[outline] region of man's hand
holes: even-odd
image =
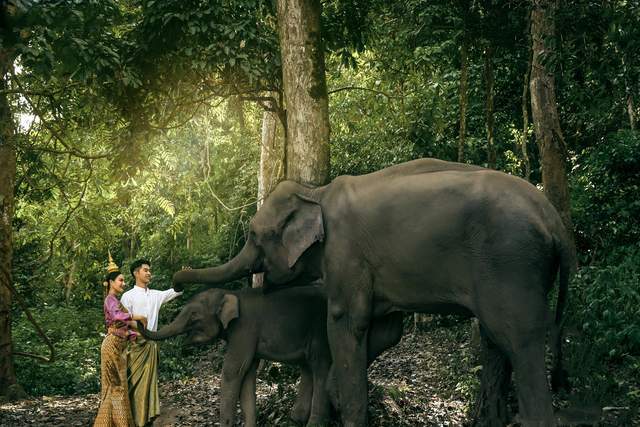
[[[138,325],[141,325],[143,329],[146,329],[147,327],[147,319],[145,316],[139,315],[133,316],[133,320],[138,322]]]

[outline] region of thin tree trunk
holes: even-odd
[[[529,50],[527,67],[523,78],[522,107],[523,125],[521,137],[519,142],[522,158],[524,178],[528,181],[530,181],[531,169],[530,159],[528,153],[529,113],[529,99],[528,99],[530,80],[530,76],[533,59],[533,50],[531,44],[529,44]],[[529,41],[531,38],[531,12],[529,12],[527,18],[527,23],[525,31],[525,35]],[[518,150],[516,146],[516,148],[516,153]]]
[[[243,99],[239,96],[234,96],[229,99],[229,106],[233,113],[236,117],[240,131],[239,133],[243,138],[246,134],[246,124],[244,112],[244,103]]]
[[[325,74],[324,51],[321,38],[321,4],[319,0],[277,0],[277,6],[279,34],[282,59],[283,79],[286,108],[287,127],[286,132],[286,178],[306,184],[317,185],[327,184],[329,177],[329,140],[330,132],[328,110],[328,101]]]
[[[529,158],[527,145],[528,141],[529,121],[529,116],[528,112],[529,108],[528,102],[528,98],[530,79],[530,74],[532,63],[532,56],[530,53],[526,73],[525,71],[524,80],[522,98],[522,104],[523,126],[520,142],[520,147],[524,169],[524,178],[528,181],[530,181],[531,169],[530,159]]]
[[[262,118],[261,147],[260,167],[258,177],[258,193],[257,208],[259,209],[264,200],[273,189],[284,177],[284,145],[283,130],[276,112],[264,110]],[[253,287],[262,287],[263,281],[263,273],[253,274]]]
[[[629,117],[630,123],[630,127],[632,130],[636,130],[636,123],[635,110],[632,92],[629,86],[628,85],[626,89],[627,93],[627,110]]]
[[[540,152],[542,171],[542,181],[545,194],[558,211],[573,242],[573,228],[570,211],[570,204],[566,168],[566,161],[567,151],[560,125],[555,94],[555,81],[552,71],[547,69],[544,59],[553,56],[552,46],[548,44],[553,38],[555,34],[554,16],[557,5],[555,0],[533,0],[533,6],[531,28],[531,34],[533,46],[533,57],[530,84],[532,114],[536,137]]]
[[[632,87],[631,86],[629,76],[629,72],[625,58],[624,53],[620,52],[620,50],[616,45],[615,51],[621,60],[622,66],[622,72],[624,77],[625,91],[625,101],[627,113],[629,117],[630,126],[631,130],[636,130],[636,121],[634,104]]]
[[[16,387],[17,381],[14,368],[11,325],[12,285],[12,257],[13,253],[12,236],[12,225],[14,206],[14,190],[16,175],[16,151],[14,143],[15,127],[9,101],[5,91],[7,87],[6,75],[11,65],[10,56],[4,51],[0,50],[0,395],[11,398],[12,389]]]
[[[464,35],[460,49],[460,56],[461,64],[459,88],[460,124],[459,130],[458,153],[457,159],[459,163],[464,161],[464,149],[466,138],[466,117],[468,101],[468,41],[466,35]]]
[[[68,307],[71,302],[71,296],[73,288],[75,284],[75,276],[77,265],[76,258],[70,250],[68,253],[71,257],[71,264],[68,270],[65,275],[65,301]]]
[[[631,130],[636,130],[636,120],[634,103],[633,92],[629,80],[627,67],[623,57],[623,69],[625,84],[626,105],[627,109],[627,113],[629,117],[630,126]]]
[[[262,121],[260,167],[258,179],[258,208],[261,206],[264,200],[278,183],[284,178],[284,149],[283,130],[278,118],[277,113],[269,111],[264,111]]]
[[[486,120],[487,142],[487,149],[488,167],[494,169],[496,168],[496,160],[497,156],[494,139],[494,84],[493,57],[493,48],[490,44],[485,48],[484,63],[484,71],[486,94]]]

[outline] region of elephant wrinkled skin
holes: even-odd
[[[222,289],[210,289],[195,295],[183,308],[172,322],[156,332],[141,330],[145,337],[156,340],[164,339],[180,334],[188,334],[188,343],[204,344],[220,338],[228,342],[223,364],[222,373],[220,421],[221,426],[233,426],[238,398],[245,418],[245,426],[256,426],[256,370],[260,359],[265,359],[301,365],[301,375],[296,402],[292,414],[293,420],[310,425],[318,425],[327,422],[330,410],[327,383],[330,379],[331,356],[327,340],[326,323],[326,298],[317,285],[291,288],[265,294],[259,289],[246,289],[238,291],[230,291]],[[402,334],[402,312],[395,312],[376,320],[370,330],[368,357],[369,361],[399,341]]]
[[[466,313],[478,317],[483,334],[509,361],[515,373],[519,407],[519,418],[524,425],[555,425],[551,396],[547,382],[544,361],[546,332],[558,329],[564,307],[569,276],[575,265],[575,255],[559,215],[540,191],[522,179],[499,172],[474,166],[431,159],[419,159],[360,176],[340,176],[324,187],[311,188],[289,181],[280,183],[252,219],[246,243],[240,253],[226,264],[217,267],[177,272],[174,276],[174,286],[192,282],[216,284],[263,271],[267,290],[292,282],[323,278],[328,300],[328,337],[335,366],[343,424],[347,426],[364,426],[367,422],[366,338],[372,319],[396,310],[436,313]],[[548,310],[546,298],[559,271],[560,275],[558,299],[555,316]]]

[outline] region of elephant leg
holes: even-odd
[[[220,425],[224,427],[234,426],[237,404],[243,380],[248,370],[253,364],[253,352],[251,358],[241,357],[235,351],[227,351],[224,361],[222,371],[221,392],[220,415]]]
[[[336,376],[335,371],[335,366],[336,365],[332,364],[328,374],[327,385],[327,389],[330,402],[334,409],[338,412],[340,412],[340,403],[338,395],[338,388]]]
[[[358,310],[358,302],[351,305],[348,312],[341,301],[335,301],[329,298],[328,304],[327,331],[333,360],[338,392],[338,398],[341,412],[342,422],[345,427],[362,426],[367,426],[367,337],[369,317],[365,310]],[[363,303],[359,308],[366,307]]]
[[[513,357],[513,365],[515,373],[519,408],[519,417],[521,425],[525,427],[542,426],[555,426],[556,423],[553,412],[552,399],[547,381],[545,362],[545,334],[542,330],[531,342],[523,344],[517,348]]]
[[[331,364],[331,360],[328,354],[325,358],[320,357],[312,364],[313,386],[313,393],[311,411],[307,426],[312,426],[325,425],[329,421],[330,415],[330,405],[327,386],[327,382]]]
[[[257,423],[256,406],[256,376],[258,364],[258,360],[254,360],[251,366],[245,375],[242,383],[240,395],[240,404],[244,418],[246,427],[255,427]]]
[[[367,366],[371,364],[376,358],[386,350],[394,346],[400,341],[403,331],[404,314],[401,312],[394,312],[379,318],[374,318],[371,322],[369,329],[367,340]],[[336,410],[340,411],[340,404],[338,398],[337,384],[334,365],[332,365],[329,372],[327,382],[327,387],[331,403]]]
[[[501,298],[487,296],[480,320],[491,340],[499,346],[509,357],[515,373],[516,385],[519,407],[519,421],[524,426],[556,426],[553,412],[552,399],[547,380],[545,365],[545,348],[546,334],[551,317],[546,304],[546,300],[540,286],[529,283],[525,284],[520,283],[502,290]]]
[[[500,427],[508,424],[509,420],[507,401],[510,389],[512,368],[508,358],[489,338],[483,327],[480,327],[480,362],[482,366],[480,383],[480,387],[472,413],[472,425],[479,427]]]
[[[401,339],[403,331],[403,312],[393,312],[382,317],[373,319],[370,325],[369,329],[367,347],[367,363],[371,364],[381,353],[397,344]]]
[[[309,416],[311,409],[313,389],[313,380],[311,371],[308,366],[304,365],[301,368],[301,375],[297,393],[296,401],[291,414],[291,419],[296,422],[305,424],[309,418]]]

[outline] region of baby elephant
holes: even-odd
[[[301,377],[292,417],[296,421],[313,425],[322,424],[328,421],[330,407],[327,386],[331,364],[331,358],[326,329],[326,300],[321,289],[315,285],[289,288],[265,294],[261,289],[246,289],[235,291],[220,289],[209,289],[194,296],[183,308],[173,322],[156,332],[142,330],[143,336],[153,340],[162,340],[179,334],[188,333],[188,343],[208,343],[219,337],[228,343],[222,370],[220,422],[222,426],[233,426],[238,398],[245,418],[245,426],[256,426],[256,369],[260,359],[296,364],[301,367]],[[375,320],[369,332],[368,353],[370,362],[384,350],[396,344],[402,336],[402,313],[396,312]]]

